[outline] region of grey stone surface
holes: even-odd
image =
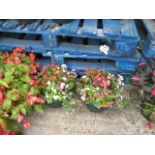
[[[154,134],[154,129],[148,129],[146,125],[147,124],[147,120],[142,116],[138,108],[134,107],[129,108],[122,110],[121,111],[115,108],[105,110],[104,112],[100,113],[93,113],[88,110],[85,105],[78,105],[80,106],[76,107],[75,112],[71,113],[66,113],[62,108],[58,109],[55,109],[48,107],[45,108],[45,112],[41,114],[35,113],[27,118],[31,123],[31,127],[29,129],[25,129],[23,133],[27,135],[36,135],[63,134],[80,135],[78,134],[87,135],[91,134],[100,135],[115,135],[126,134],[124,135],[133,134]]]

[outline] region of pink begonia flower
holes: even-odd
[[[155,69],[152,74],[153,77],[155,77]]]
[[[62,91],[65,86],[65,83],[60,83],[59,88],[60,91]]]
[[[151,96],[155,96],[155,89],[154,87],[151,91]]]
[[[154,128],[153,127],[153,123],[150,121],[147,122],[147,127],[150,129]]]
[[[81,96],[81,100],[84,101],[86,101],[86,95],[85,94]]]
[[[30,122],[26,121],[23,126],[23,128],[27,129],[28,128],[30,127]]]
[[[47,68],[47,66],[45,66],[42,68],[42,72],[45,72]]]
[[[18,116],[18,123],[22,122],[24,120],[24,116],[20,114]]]
[[[137,82],[141,80],[141,78],[137,76],[136,76],[132,77],[133,82],[134,81],[138,81]]]
[[[142,63],[138,64],[138,68],[139,67],[146,65],[146,62],[140,62]]]

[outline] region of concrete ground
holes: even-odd
[[[128,108],[121,111],[115,108],[106,110],[104,112],[100,113],[93,113],[88,110],[85,105],[79,105],[74,113],[68,113],[64,112],[62,108],[58,109],[55,109],[48,107],[45,108],[45,112],[41,114],[35,113],[27,118],[31,123],[31,127],[28,129],[24,130],[23,134],[30,135],[34,135],[65,134],[69,135],[67,134],[75,135],[84,134],[89,135],[87,134],[98,135],[104,135],[108,134],[112,135],[125,134],[125,135],[130,134],[153,134],[155,133],[154,129],[148,129],[146,125],[147,124],[147,120],[142,116],[138,108],[134,107]]]

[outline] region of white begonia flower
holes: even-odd
[[[96,90],[99,90],[101,88],[97,87],[96,86]]]
[[[49,96],[47,92],[45,92],[45,97],[48,98],[49,98]]]
[[[86,100],[86,95],[84,93],[81,97],[81,100],[84,101]]]
[[[81,92],[85,92],[85,89],[81,89]]]
[[[70,73],[72,76],[77,77],[77,73],[73,71],[70,72]]]
[[[119,74],[118,75],[119,78],[122,82],[124,80],[123,76]]]
[[[61,82],[63,83],[60,83],[60,90],[63,90],[64,86],[65,88],[65,83]]]
[[[86,87],[88,88],[83,89],[86,90],[90,90],[90,88]]]
[[[57,95],[54,95],[53,98],[55,100],[59,100],[61,98]]]
[[[51,82],[49,81],[46,83],[49,85],[51,85]]]
[[[61,67],[63,70],[67,70],[67,68],[66,64],[62,64]]]
[[[109,73],[108,76],[114,77],[116,75]]]
[[[82,78],[86,78],[88,76],[84,75],[86,76],[82,76]]]
[[[61,78],[65,81],[67,81],[67,78],[65,77]]]
[[[69,85],[66,85],[65,88],[68,89]]]
[[[107,80],[107,83],[110,84],[110,82],[111,81]]]
[[[108,74],[107,79],[111,79],[115,76],[113,74],[109,73]]]
[[[66,94],[63,90],[62,93],[61,91],[62,95],[66,95]]]

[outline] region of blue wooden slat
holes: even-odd
[[[44,20],[44,21],[38,28],[38,32],[39,30],[43,31],[46,30],[44,31],[48,30],[51,30],[52,27],[53,29],[56,24],[50,19],[48,19]]]
[[[92,57],[91,55],[80,55],[76,54],[78,55],[65,55],[61,57],[63,57],[65,61],[63,62],[67,64],[68,68],[73,68],[77,70],[78,71],[82,71],[85,67],[94,68],[98,68],[108,70],[111,72],[127,74],[128,73],[133,73],[135,70],[138,63],[144,61],[143,59],[139,58],[130,58],[126,59],[117,57],[109,57],[101,56],[97,55]],[[104,60],[100,62],[96,61],[89,61],[89,59],[93,60],[97,59],[101,59]],[[80,61],[81,58],[85,60],[88,59],[88,61]],[[65,59],[67,58],[73,58],[71,59]],[[57,55],[56,52],[55,55]]]
[[[77,20],[75,20],[72,22],[71,23],[62,25],[60,29],[60,32],[64,33],[68,34],[66,33],[76,34],[78,30],[80,21],[78,18]]]
[[[74,44],[66,43],[62,43],[57,46],[59,47],[55,47],[54,50],[58,52],[60,51],[63,52],[67,51],[68,52],[73,54],[77,54],[78,53],[82,55],[83,54],[94,54],[105,55],[101,52],[99,42],[96,43],[92,42],[92,46],[88,45],[83,45],[79,43]],[[135,57],[136,45],[135,48],[131,46],[131,48],[134,50],[126,49],[128,50],[123,49],[125,50],[119,50],[117,49],[119,48],[115,49],[115,53],[111,48],[108,52],[108,55],[107,56],[125,57]],[[94,44],[96,45],[93,45]]]
[[[138,27],[136,25],[135,20],[130,20],[130,26],[131,24],[130,28],[131,27],[130,31],[132,38],[138,41],[140,41],[140,37],[138,33]]]
[[[31,31],[35,31],[38,27],[41,21],[40,19],[38,20],[33,23],[28,25],[28,29]]]
[[[89,20],[91,19],[86,19],[85,21],[84,19],[83,27],[81,29],[81,34],[88,35],[97,35],[98,30],[97,26],[98,20],[97,19],[93,19]]]
[[[7,21],[0,21],[0,26],[6,22]]]
[[[147,37],[144,42],[142,47],[142,51],[145,57],[151,59],[151,58],[155,58],[155,20],[151,19],[143,19],[143,22],[147,32]]]
[[[40,20],[38,20],[32,24],[28,24],[25,28],[20,28],[16,27],[19,23],[15,20],[7,20],[9,21],[3,23],[3,26],[7,28],[6,29],[2,29],[0,25],[0,31],[3,32],[23,33],[28,34],[41,34],[43,39],[42,43],[44,47],[44,49],[54,46],[56,49],[57,45],[53,43],[56,42],[57,37],[55,36],[59,35],[64,36],[68,36],[72,37],[73,36],[77,38],[78,39],[73,40],[73,41],[76,47],[76,43],[77,45],[76,49],[82,53],[83,53],[81,49],[80,49],[78,45],[83,43],[82,42],[80,38],[88,37],[88,45],[91,44],[98,46],[98,41],[97,43],[95,39],[108,38],[114,41],[114,42],[119,41],[129,44],[128,43],[132,44],[130,50],[134,52],[128,52],[129,55],[133,55],[134,57],[135,50],[132,50],[137,44],[137,39],[134,39],[138,36],[135,25],[133,21],[134,20],[128,20],[130,25],[131,26],[125,25],[125,27],[122,23],[121,24],[122,20],[102,20],[103,22],[103,29],[97,29],[97,20],[84,20],[83,27],[79,28],[79,26],[80,20],[75,20],[69,24],[65,24],[54,29],[48,28],[46,30],[46,26],[53,24],[50,19],[48,20],[44,20],[44,21],[40,26]],[[88,50],[87,53],[91,53],[96,50],[96,47],[91,46],[91,49]],[[121,51],[119,50],[117,51],[115,50],[116,55],[121,56],[122,56]],[[103,30],[104,34],[99,36],[99,30]],[[123,51],[125,50],[124,46],[122,44],[121,46]],[[95,27],[95,35],[93,35],[94,29]],[[31,42],[29,42],[29,47],[31,44]],[[70,45],[66,45],[66,47],[69,46],[70,48]],[[11,42],[10,45],[11,47]],[[74,49],[69,49],[72,50]]]
[[[142,20],[149,34],[152,38],[153,39],[155,40],[155,21],[152,19],[144,19]]]
[[[119,36],[120,34],[119,35],[120,31],[120,21],[118,20],[102,20],[103,28],[104,35],[105,34],[109,36]]]
[[[14,19],[12,20],[8,20],[1,25],[1,28],[4,29],[11,29],[16,28],[19,24],[18,20]]]
[[[122,38],[123,37],[132,37],[133,36],[132,31],[132,25],[130,20],[122,20],[121,23],[121,30],[120,30]]]
[[[28,41],[24,40],[12,39],[0,39],[0,47],[4,47],[2,46],[9,47],[18,47],[23,46],[28,47],[26,48],[33,47],[35,49],[44,49],[44,48],[41,41]]]

